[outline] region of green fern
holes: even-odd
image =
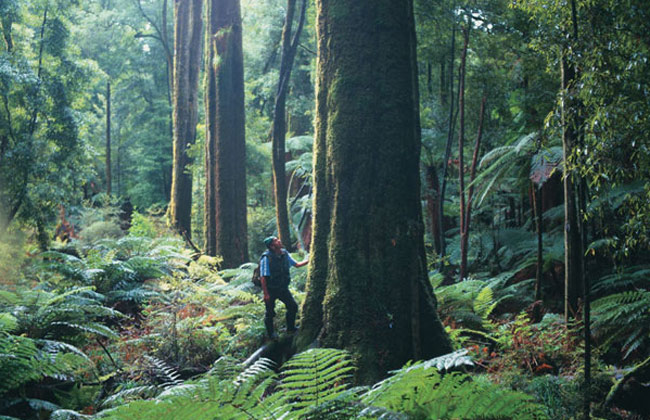
[[[623,343],[624,359],[643,346],[647,346],[650,342],[650,291],[644,290],[617,293],[601,298],[593,302],[592,307],[593,322],[592,327],[596,335],[604,339],[603,346],[608,349],[615,342]]]
[[[0,332],[0,378],[4,378],[0,383],[0,397],[10,391],[32,382],[39,381],[45,378],[53,378],[59,380],[69,380],[74,379],[76,370],[89,363],[88,358],[78,349],[68,344],[49,340],[39,340]]]
[[[640,288],[648,282],[648,278],[650,278],[650,266],[646,265],[633,265],[635,266],[624,267],[619,271],[604,276],[595,281],[592,288],[593,293],[600,294],[605,293],[609,293],[627,290],[634,288]]]
[[[282,402],[291,407],[292,416],[299,417],[311,407],[316,406],[336,398],[348,388],[350,380],[355,369],[348,353],[342,350],[332,349],[310,349],[291,358],[283,367],[280,377],[280,383],[278,387]]]
[[[403,412],[414,418],[457,419],[495,419],[499,418],[520,419],[546,419],[542,407],[534,403],[531,397],[521,393],[503,389],[493,384],[475,381],[468,375],[456,372],[442,376],[435,367],[427,366],[427,362],[421,362],[394,372],[392,376],[376,385],[362,397],[362,402],[371,406],[383,408],[396,412]],[[360,414],[369,414],[373,409],[368,409]]]

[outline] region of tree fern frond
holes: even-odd
[[[274,372],[276,364],[273,360],[266,358],[260,358],[254,363],[243,371],[237,375],[233,382],[235,385],[239,386],[246,382],[251,380],[251,378],[258,378],[261,376],[269,375],[267,374]]]
[[[524,394],[499,388],[495,385],[479,383],[471,380],[470,376],[456,372],[442,376],[436,369],[421,362],[394,372],[392,376],[377,384],[361,398],[367,404],[425,418],[453,418],[474,419],[497,418],[522,419],[546,419],[541,406],[533,402],[531,397]]]
[[[110,407],[116,403],[121,403],[135,399],[149,398],[158,394],[162,389],[161,387],[154,385],[143,385],[124,389],[108,397],[101,405],[105,407]]]
[[[352,363],[349,354],[345,350],[331,349],[311,349],[293,356],[283,367],[279,387],[283,402],[291,405],[292,415],[301,416],[311,405],[317,405],[335,398],[345,391],[355,368]]]
[[[151,356],[145,355],[145,358],[155,370],[157,374],[166,380],[164,386],[174,385],[173,386],[181,385],[180,375],[176,369],[170,366],[164,361],[158,358]]]
[[[617,293],[601,298],[593,302],[592,307],[593,322],[592,327],[595,334],[605,338],[603,346],[608,349],[614,342],[623,342],[624,357],[626,358],[641,346],[650,343],[650,291],[643,290]]]
[[[60,321],[56,321],[58,322],[53,322],[49,325],[58,326],[63,326],[80,331],[98,335],[109,338],[117,338],[120,336],[104,325],[95,322],[91,322],[86,324],[78,324],[70,322]]]
[[[12,314],[8,313],[0,313],[0,334],[4,333],[8,333],[13,331],[17,329],[18,325],[18,320]]]
[[[474,364],[466,349],[463,349],[447,354],[422,362],[422,366],[425,368],[435,367],[438,371],[450,370],[450,369],[466,365],[473,366]]]
[[[93,418],[93,416],[80,413],[73,410],[64,409],[60,409],[53,412],[50,417],[50,420],[89,420]],[[2,419],[0,416],[0,420]]]

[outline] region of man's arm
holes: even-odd
[[[267,285],[270,277],[270,269],[269,265],[268,256],[262,256],[260,263],[260,280],[264,296],[264,301],[268,301],[270,298]]]
[[[307,254],[307,258],[300,262],[296,262],[289,253],[285,251],[288,258],[289,262],[290,265],[297,268],[302,267],[308,264],[309,262],[309,257]]]
[[[308,264],[309,263],[309,259],[308,258],[300,262],[296,262],[295,267],[298,267],[296,268],[302,267]]]

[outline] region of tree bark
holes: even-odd
[[[580,226],[575,174],[568,163],[577,144],[579,135],[579,119],[575,94],[575,86],[576,74],[575,69],[563,56],[561,65],[562,75],[562,92],[563,158],[565,170],[564,179],[565,225],[564,233],[565,253],[565,317],[567,321],[577,315],[579,300],[582,290],[582,261],[583,257],[582,244],[582,238]]]
[[[315,197],[311,264],[298,344],[302,348],[317,339],[320,345],[349,349],[358,359],[358,381],[370,383],[385,375],[388,370],[400,367],[409,359],[433,357],[451,351],[450,342],[437,316],[435,296],[427,277],[420,198],[419,156],[421,146],[412,0],[317,0],[317,25],[318,47],[314,166]]]
[[[111,85],[109,80],[106,87],[106,139],[105,152],[106,156],[105,161],[106,185],[106,191],[107,195],[111,195],[112,191],[111,189],[112,183],[111,156]]]
[[[287,206],[287,189],[285,163],[286,157],[285,143],[286,129],[286,100],[293,64],[304,22],[307,2],[303,0],[297,28],[292,40],[292,28],[296,5],[296,0],[287,0],[287,12],[282,34],[282,48],[278,87],[276,95],[272,128],[273,171],[274,193],[276,208],[276,218],[278,233],[281,241],[288,249],[292,249],[292,244],[289,221],[289,214]]]
[[[537,187],[534,183],[531,182],[531,193],[533,200],[533,206],[537,238],[537,258],[535,282],[535,301],[542,300],[542,286],[543,264],[543,241],[542,200],[542,186]]]
[[[427,213],[429,217],[429,221],[431,226],[431,232],[433,239],[435,253],[441,256],[441,244],[440,240],[441,234],[441,222],[439,219],[439,211],[438,213],[440,193],[439,189],[440,185],[435,167],[429,165],[425,167],[426,173],[426,187],[427,193],[426,197],[427,207]]]
[[[202,0],[175,0],[175,25],[173,88],[172,106],[173,112],[173,163],[171,193],[169,208],[170,224],[181,233],[186,233],[187,237],[191,238],[192,176],[188,171],[189,166],[193,163],[187,153],[190,146],[194,144],[196,136],[196,128],[198,120],[198,82],[201,62],[202,8]]]
[[[475,178],[478,159],[482,137],[485,111],[486,97],[483,97],[480,108],[478,128],[477,136],[475,142],[474,149],[470,171],[470,183],[467,198],[466,208],[464,212],[464,216],[463,231],[461,231],[461,272],[467,274],[468,243],[470,228],[473,197],[474,191],[474,187],[472,184]]]
[[[205,205],[205,252],[210,255],[220,255],[223,259],[223,267],[235,267],[248,260],[246,205],[246,174],[244,89],[241,12],[239,0],[209,0],[207,4],[205,81],[206,127],[206,182]]]
[[[459,75],[459,100],[458,104],[459,108],[459,129],[458,142],[459,156],[458,160],[459,172],[458,178],[459,182],[460,210],[460,247],[461,259],[459,273],[459,280],[462,281],[466,278],[467,252],[466,246],[467,244],[467,232],[465,227],[466,217],[465,192],[464,175],[465,168],[464,165],[464,140],[465,118],[464,106],[465,88],[466,59],[469,40],[469,29],[470,21],[467,27],[463,29],[464,44],[461,56],[461,61]]]
[[[446,194],[447,176],[449,161],[451,154],[451,149],[456,118],[454,99],[454,78],[453,76],[455,49],[456,25],[454,24],[452,28],[452,34],[450,46],[449,81],[449,102],[448,129],[448,136],[446,145],[442,171],[438,212],[439,212],[440,228],[439,236],[441,261],[440,262],[440,269],[442,270],[444,266],[444,261],[442,257],[446,255],[445,229],[444,202]]]

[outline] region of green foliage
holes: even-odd
[[[354,367],[348,354],[344,351],[332,349],[310,349],[291,358],[283,367],[278,388],[281,398],[285,404],[291,407],[292,416],[301,417],[309,407],[320,405],[336,398],[348,387],[348,383],[354,371]]]
[[[603,340],[603,345],[606,349],[615,343],[621,344],[625,359],[635,352],[647,348],[650,343],[650,291],[644,290],[636,290],[617,293],[598,299],[592,303],[593,319],[592,327],[596,335]]]
[[[60,293],[55,293],[39,290],[14,292],[0,291],[0,378],[0,399],[7,403],[0,405],[0,414],[7,412],[11,414],[12,407],[26,402],[35,411],[42,409],[50,411],[59,407],[51,402],[30,398],[32,388],[47,380],[54,384],[63,382],[80,380],[83,376],[92,372],[92,364],[88,357],[73,344],[81,345],[87,343],[89,337],[116,337],[116,334],[100,321],[120,314],[100,304],[101,296],[93,292],[88,288],[76,288]]]
[[[75,99],[82,97],[87,74],[83,65],[75,60],[69,48],[70,11],[64,1],[44,5],[37,2],[8,2],[2,21],[4,41],[0,45],[0,155],[0,230],[4,231],[13,220],[19,220],[38,227],[42,231],[46,221],[54,215],[57,204],[75,202],[80,197],[79,179],[84,179],[88,173],[89,153],[79,135],[79,116],[74,108]]]
[[[467,374],[453,373],[442,375],[427,362],[420,362],[397,371],[389,378],[377,384],[362,397],[363,403],[408,414],[410,418],[426,418],[449,419],[457,418],[470,419],[496,419],[500,418],[525,419],[538,419],[547,418],[544,414],[542,407],[534,403],[530,397],[524,394],[502,388],[484,381],[472,380]]]
[[[4,397],[8,392],[45,378],[52,378],[58,380],[74,380],[76,371],[88,363],[82,352],[74,347],[62,342],[47,340],[37,340],[1,331],[0,334],[0,374],[3,379],[0,383],[0,396]]]
[[[75,287],[68,290],[58,290],[50,292],[39,290],[32,290],[13,292],[4,291],[0,292],[0,311],[11,313],[17,323],[14,330],[15,334],[26,334],[31,338],[61,340],[83,333],[105,337],[116,337],[116,334],[102,323],[103,319],[119,317],[121,314],[115,310],[103,305],[104,296],[93,291],[91,287]]]
[[[129,234],[136,237],[154,238],[156,235],[154,223],[150,219],[144,215],[138,212],[133,212],[131,222],[131,226],[129,229]]]

